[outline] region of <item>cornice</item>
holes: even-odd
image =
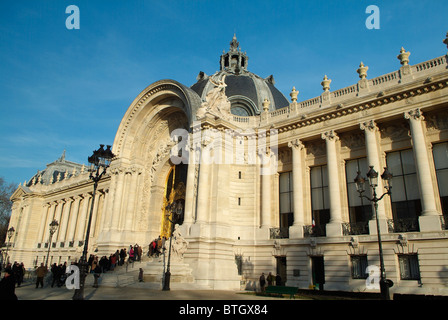
[[[448,80],[445,76],[444,78],[434,82],[432,78],[428,78],[423,81],[419,81],[419,85],[411,88],[404,88],[400,86],[396,92],[389,92],[381,91],[365,97],[357,99],[353,99],[348,103],[340,103],[321,110],[313,114],[302,115],[298,115],[299,119],[295,118],[290,118],[279,123],[272,122],[275,128],[279,130],[279,133],[283,133],[292,130],[309,126],[327,121],[333,119],[339,118],[386,105],[413,97],[420,96],[425,94],[443,89],[448,87]]]

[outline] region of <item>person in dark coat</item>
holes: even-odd
[[[5,273],[3,278],[0,282],[0,300],[18,300],[18,299],[15,293],[15,286],[16,282],[11,269],[7,267],[4,271]]]
[[[99,278],[102,271],[100,266],[98,265],[100,264],[97,264],[93,271],[94,273],[94,282],[93,286],[94,288],[98,288],[98,278]]]
[[[259,279],[260,287],[261,291],[264,292],[265,292],[265,289],[266,281],[264,273],[263,272]]]
[[[276,286],[282,286],[282,279],[280,275],[278,273],[275,279],[276,281]]]

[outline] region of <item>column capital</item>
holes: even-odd
[[[205,138],[201,140],[201,144],[202,148],[204,148],[211,144],[213,142],[213,138],[208,136],[209,137],[203,137]]]
[[[304,149],[304,145],[299,139],[295,139],[293,140],[288,142],[288,147],[292,148],[296,150],[300,150]]]
[[[321,138],[324,140],[329,141],[337,141],[339,138],[334,130],[330,130],[321,134]]]
[[[406,112],[404,114],[405,119],[414,120],[424,120],[424,117],[422,113],[420,108],[416,108]]]
[[[360,129],[364,131],[374,132],[378,130],[378,128],[375,122],[376,121],[370,120],[369,121],[363,122],[360,125]]]

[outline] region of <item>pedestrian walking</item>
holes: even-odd
[[[267,280],[268,286],[272,286],[274,281],[274,277],[270,271],[267,277]]]
[[[143,282],[143,269],[141,268],[139,268],[139,273],[138,278],[139,282]]]
[[[275,279],[276,281],[276,286],[282,286],[282,279],[280,275],[278,273]]]
[[[4,276],[0,282],[0,300],[18,300],[16,295],[15,292],[15,286],[16,282],[13,273],[12,269],[8,268],[7,267],[4,271]]]
[[[101,268],[98,263],[95,268],[94,270],[93,268],[94,276],[94,283],[93,287],[95,288],[98,288],[98,279],[100,276],[101,272]]]
[[[36,283],[36,287],[37,289],[40,283],[41,287],[42,289],[43,287],[43,280],[47,272],[48,271],[46,265],[45,267],[43,263],[41,263],[40,268],[39,266],[36,270],[36,277],[37,275]]]
[[[260,287],[262,293],[266,292],[265,291],[265,289],[266,281],[265,276],[263,272],[259,279]]]

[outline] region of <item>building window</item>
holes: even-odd
[[[400,271],[400,279],[403,280],[420,280],[420,274],[418,257],[419,256],[415,253],[411,254],[400,254],[398,255]]]
[[[286,232],[293,223],[293,183],[292,172],[283,172],[285,173],[280,173],[279,178],[279,200],[280,222],[280,232],[282,233]]]
[[[352,255],[350,256],[351,264],[351,271],[352,279],[367,279],[368,275],[366,272],[368,266],[367,259],[367,255]]]
[[[412,149],[409,149],[400,151],[388,153],[386,157],[388,170],[393,174],[393,186],[391,198],[393,218],[393,231],[398,232],[419,231],[418,218],[421,213],[421,207],[416,168],[414,162],[414,158]]]
[[[345,167],[346,171],[347,193],[348,198],[350,229],[351,230],[350,234],[368,234],[368,222],[372,217],[372,204],[366,199],[360,197],[357,191],[355,182],[354,181],[358,171],[365,176],[369,169],[366,158],[359,158],[361,159],[348,160]],[[371,188],[367,187],[364,195],[371,198]]]
[[[446,141],[445,143],[441,143],[433,145],[433,154],[436,173],[439,191],[442,208],[443,215],[448,216],[448,144]]]
[[[329,195],[328,185],[327,166],[325,165],[310,168],[311,195],[312,209],[313,229],[313,233],[317,235],[325,235],[325,225],[329,222],[330,218]]]

